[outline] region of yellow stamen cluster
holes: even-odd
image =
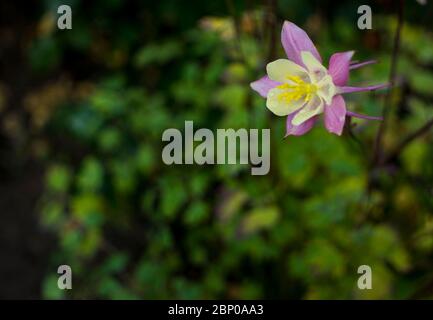
[[[287,83],[278,86],[276,87],[285,91],[278,95],[278,100],[286,102],[284,103],[289,103],[293,101],[296,101],[304,97],[304,101],[307,102],[311,99],[312,95],[318,90],[317,86],[313,84],[304,82],[299,76],[288,76],[287,79],[291,81],[291,84]]]

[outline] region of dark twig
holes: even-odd
[[[433,119],[432,119],[426,123],[421,127],[412,133],[407,136],[389,155],[384,162],[386,163],[394,159],[403,151],[405,147],[411,143],[412,141],[421,136],[429,131],[429,129],[433,127]]]
[[[355,134],[353,130],[354,126],[352,124],[352,117],[347,117],[346,119],[344,131],[347,132],[348,135],[352,140],[359,148],[362,153],[365,151],[365,147],[363,143]]]
[[[246,66],[247,62],[244,55],[241,40],[241,21],[239,17],[236,13],[235,4],[234,6],[233,0],[226,0],[226,4],[230,15],[231,15],[233,19],[234,30],[235,30],[236,43],[239,53],[240,59]]]
[[[400,50],[400,42],[404,19],[403,20],[404,12],[404,0],[399,0],[397,29],[395,34],[394,41],[390,71],[389,80],[391,87],[388,91],[385,98],[384,103],[382,114],[383,121],[381,121],[376,137],[375,142],[373,153],[372,162],[372,167],[374,167],[381,162],[382,154],[382,143],[388,120],[388,116],[390,109],[391,99],[396,77],[398,61]]]
[[[267,59],[268,62],[273,60],[276,58],[277,46],[277,35],[276,18],[277,20],[276,13],[276,7],[277,5],[276,0],[267,0],[267,21],[266,19],[267,25],[267,29],[269,33],[269,49]]]
[[[257,10],[255,10],[253,5],[252,0],[246,0],[246,4],[248,9],[248,12],[249,16],[253,22],[254,28],[254,33],[257,37],[257,39],[260,43],[264,43],[263,28],[262,29],[263,21],[263,16],[261,15],[261,11]]]
[[[277,50],[276,15],[277,6],[276,5],[276,0],[266,0],[267,7],[267,11],[265,21],[265,30],[264,34],[270,34],[267,55],[267,59],[266,63],[275,59]],[[270,172],[271,178],[274,182],[277,186],[279,182],[278,165],[278,148],[275,144],[275,140],[271,136],[270,147],[272,151],[271,163]],[[267,120],[269,127],[272,127],[272,114],[268,112],[268,116]]]

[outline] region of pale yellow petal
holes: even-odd
[[[318,90],[317,93],[321,98],[325,101],[326,105],[330,105],[334,96],[336,93],[336,89],[331,76],[330,75],[326,75],[321,81],[317,83]]]
[[[312,83],[313,82],[318,82],[324,78],[328,73],[326,68],[313,56],[311,52],[305,51],[304,50],[301,54],[302,60],[308,71],[310,75]]]
[[[297,100],[293,100],[288,104],[283,98],[282,100],[281,96],[285,91],[279,88],[274,88],[269,91],[267,98],[266,105],[269,110],[278,116],[285,116],[298,110],[305,105],[305,100],[302,98]]]
[[[297,126],[301,124],[314,116],[323,112],[324,107],[324,103],[322,99],[321,99],[317,96],[316,96],[310,100],[305,106],[305,107],[300,110],[292,120],[292,124]]]
[[[307,72],[304,68],[289,60],[285,59],[279,59],[268,64],[267,65],[267,73],[270,79],[275,81],[282,82],[287,82],[289,76],[298,76],[304,78],[308,76]]]

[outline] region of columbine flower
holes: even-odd
[[[267,98],[266,107],[278,116],[287,116],[286,135],[303,135],[312,128],[319,114],[324,113],[324,121],[326,129],[330,132],[341,136],[344,126],[346,115],[367,119],[380,120],[380,118],[361,115],[353,112],[347,111],[342,94],[353,92],[368,91],[385,87],[388,85],[381,85],[365,87],[346,87],[350,70],[375,62],[369,61],[363,63],[351,64],[351,59],[354,53],[353,51],[336,53],[331,56],[328,70],[323,66],[321,58],[312,41],[304,31],[291,22],[286,21],[282,29],[281,40],[288,59],[279,59],[267,65],[267,75],[252,83],[251,87],[263,97]]]

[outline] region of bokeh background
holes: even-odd
[[[369,165],[378,122],[353,121],[352,133],[338,137],[327,133],[320,124],[307,135],[283,140],[285,119],[274,116],[266,109],[264,100],[251,90],[248,84],[263,75],[270,58],[285,57],[278,37],[285,18],[306,29],[326,61],[336,51],[356,50],[355,60],[378,59],[379,63],[351,72],[351,84],[374,84],[388,81],[398,1],[267,0],[188,1],[48,0],[42,1],[1,1],[0,6],[0,298],[83,299],[210,299],[217,298],[240,299],[270,298],[289,299],[408,299],[433,298],[433,132],[426,131],[378,167]],[[406,0],[398,66],[398,85],[386,103],[385,92],[354,94],[347,99],[350,110],[379,116],[385,106],[391,109],[381,152],[391,155],[401,141],[433,117],[433,4],[422,5],[414,0]],[[272,128],[271,172],[265,176],[251,176],[249,166],[165,166],[161,160],[163,130],[173,127],[183,129],[185,119],[194,121],[195,128]],[[73,290],[64,291],[57,289],[57,266],[65,264],[73,267]],[[73,12],[73,30],[57,30],[57,6],[69,3]],[[373,290],[357,289],[357,267],[365,263],[373,268]],[[368,3],[373,11],[373,30],[357,29],[357,7]]]

